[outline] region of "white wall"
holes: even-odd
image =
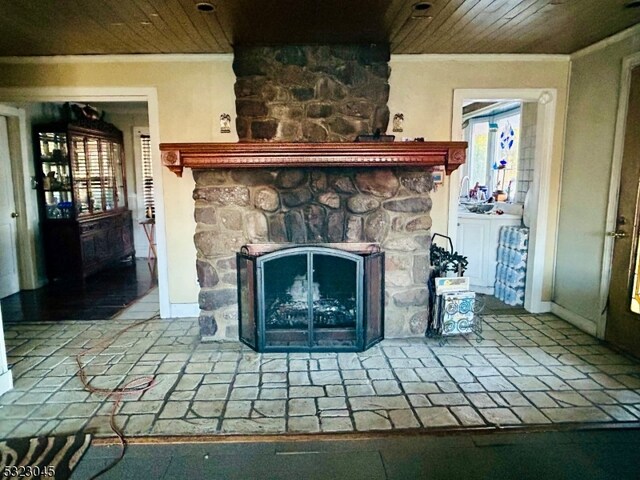
[[[590,323],[593,331],[602,320],[603,299],[606,295],[601,282],[603,275],[603,257],[605,253],[606,223],[621,75],[622,61],[624,57],[640,51],[640,31],[636,28],[631,35],[621,35],[620,41],[607,41],[578,53],[572,59],[562,183],[555,281],[554,302],[580,321]]]

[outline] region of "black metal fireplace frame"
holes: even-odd
[[[250,254],[245,249],[237,254],[239,326],[239,340],[256,351],[263,352],[353,352],[364,351],[384,339],[384,252],[370,251],[356,253],[315,245],[296,245],[260,255]],[[357,270],[356,297],[356,337],[354,346],[346,345],[320,346],[314,345],[314,338],[312,289],[308,287],[308,337],[307,346],[290,345],[286,346],[268,345],[266,341],[266,315],[264,288],[264,264],[274,259],[303,254],[307,256],[307,272],[310,272],[309,285],[313,280],[313,258],[317,253],[346,259],[354,262]],[[369,291],[371,270],[377,270],[373,274],[379,276],[379,305],[369,304],[377,294]],[[254,317],[254,323],[248,329],[244,319]],[[242,296],[248,290],[254,290],[248,299]],[[374,321],[377,326],[372,334],[370,326]],[[370,319],[370,314],[379,317]],[[247,282],[242,289],[243,281]],[[245,267],[252,264],[251,269]],[[242,274],[248,276],[243,279]],[[243,274],[243,263],[245,270]]]

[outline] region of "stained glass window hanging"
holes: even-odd
[[[495,145],[496,153],[493,168],[496,172],[495,179],[495,190],[501,192],[510,191],[509,185],[516,181],[517,174],[518,152],[519,147],[518,145],[519,123],[520,119],[519,115],[514,115],[498,120],[499,130],[496,134],[496,141]],[[516,127],[512,126],[515,120]]]

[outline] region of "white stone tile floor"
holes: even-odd
[[[296,433],[383,431],[405,429],[435,429],[631,422],[640,426],[640,362],[617,353],[554,315],[484,316],[481,336],[456,337],[445,340],[423,338],[387,340],[363,353],[256,353],[237,342],[200,343],[197,319],[160,320],[157,316],[157,291],[112,320],[27,323],[5,326],[5,337],[16,388],[0,397],[0,438],[86,431],[98,436],[112,436],[108,420],[114,401],[101,394],[86,392],[77,374],[76,356],[102,343],[103,347],[84,355],[86,373],[94,387],[114,388],[146,375],[154,376],[157,383],[152,390],[126,395],[117,411],[116,421],[127,436],[246,434],[250,435]],[[139,322],[139,318],[150,319],[110,341],[118,332]]]
[[[159,316],[159,296],[157,287],[155,287],[133,304],[114,317],[115,319],[122,320],[142,320],[151,318],[156,315]]]

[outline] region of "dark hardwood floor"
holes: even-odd
[[[4,323],[43,321],[110,319],[158,284],[155,269],[144,259],[138,259],[132,264],[128,263],[117,266],[87,278],[85,282],[74,284],[62,281],[56,281],[36,290],[25,290],[5,298],[0,301]]]

